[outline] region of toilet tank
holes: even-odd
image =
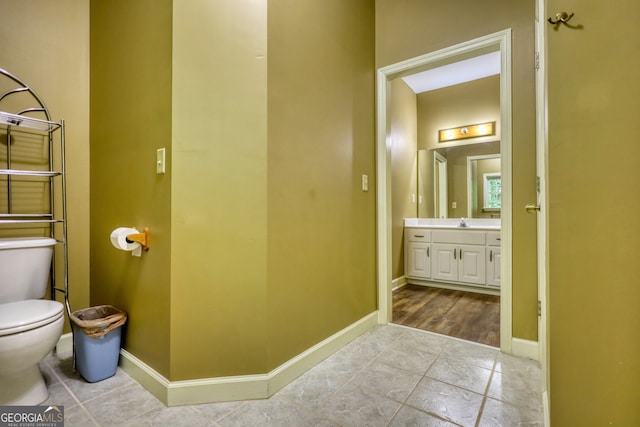
[[[29,299],[38,299],[45,296],[50,273],[50,269],[53,250],[56,240],[51,238],[0,238],[0,304]]]

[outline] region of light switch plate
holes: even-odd
[[[368,191],[368,175],[363,174],[362,177],[362,191]]]
[[[161,148],[157,150],[156,163],[156,173],[159,174],[164,174],[165,172],[166,155],[166,151],[165,148]]]

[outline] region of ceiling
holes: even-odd
[[[431,69],[407,76],[401,77],[416,94],[459,84],[482,78],[500,74],[500,51],[496,51],[491,53],[464,60],[436,68]]]

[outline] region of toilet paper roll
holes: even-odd
[[[131,234],[136,234],[140,233],[137,229],[133,228],[125,227],[119,227],[112,231],[110,238],[112,244],[115,248],[126,251],[132,251],[132,256],[141,256],[142,251],[142,247],[140,243],[127,241],[127,236]]]

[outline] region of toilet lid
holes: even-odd
[[[23,300],[4,304],[0,304],[0,336],[13,334],[36,328],[53,322],[63,316],[63,310],[64,306],[60,302],[48,300]]]

